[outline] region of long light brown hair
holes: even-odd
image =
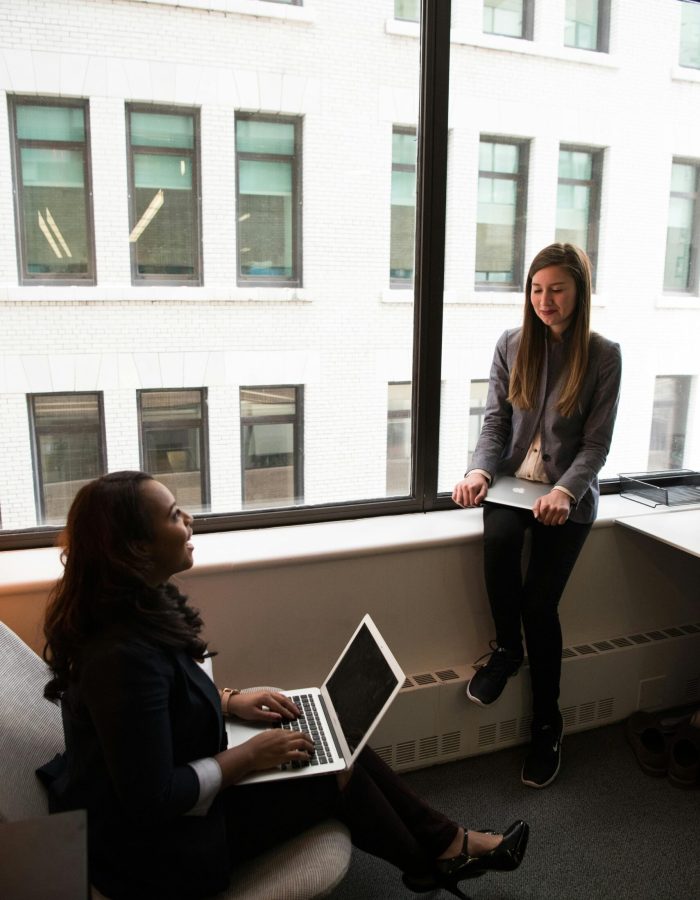
[[[588,365],[590,330],[591,284],[591,271],[589,259],[582,249],[570,244],[554,243],[541,250],[532,261],[527,277],[523,323],[518,350],[510,378],[508,399],[513,405],[529,410],[536,406],[541,377],[545,367],[546,346],[548,327],[537,317],[531,302],[532,281],[537,272],[550,266],[558,266],[566,270],[574,280],[576,291],[576,304],[567,337],[569,356],[562,380],[557,408],[562,415],[569,416],[574,412]]]

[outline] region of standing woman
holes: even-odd
[[[314,749],[309,735],[271,727],[237,747],[227,749],[223,715],[273,724],[298,717],[300,711],[286,695],[271,691],[244,693],[226,688],[220,692],[197,664],[206,654],[201,618],[169,578],[193,565],[192,517],[180,509],[168,489],[145,473],[127,471],[108,474],[81,487],[71,507],[63,540],[65,572],[54,589],[46,616],[46,657],[53,674],[44,692],[48,700],[61,700],[66,752],[39,770],[48,786],[51,812],[85,807],[88,814],[88,853],[91,882],[112,900],[200,898],[225,890],[235,865],[333,815],[347,824],[355,845],[386,860],[402,871],[405,885],[418,892],[443,887],[460,896],[458,881],[490,870],[516,869],[525,851],[529,826],[519,820],[504,835],[468,830],[428,806],[367,747],[349,773],[242,786],[236,784],[250,772],[308,760]]]
[[[488,662],[477,669],[467,688],[467,698],[484,707],[496,701],[523,661],[522,623],[529,660],[533,708],[531,743],[522,768],[522,782],[533,787],[545,787],[556,778],[560,765],[563,722],[558,705],[561,667],[562,637],[557,607],[572,569],[596,517],[599,494],[597,475],[607,458],[620,394],[621,358],[619,345],[590,330],[591,280],[589,259],[581,249],[569,244],[551,244],[536,255],[528,271],[523,327],[506,331],[498,341],[492,364],[484,422],[469,470],[453,491],[453,500],[462,507],[480,506],[494,477],[506,475],[553,485],[550,491],[538,499],[530,511],[490,503],[483,507],[485,580],[497,636]],[[521,567],[524,534],[531,531],[531,553],[524,580]]]

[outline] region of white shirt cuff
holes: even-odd
[[[198,816],[203,816],[207,814],[211,805],[221,788],[222,780],[222,774],[219,764],[215,759],[210,757],[188,763],[194,770],[199,782],[199,796],[196,804],[185,815]]]
[[[564,493],[576,504],[576,499],[572,492],[566,488],[560,485],[556,485],[552,488],[559,491]]]

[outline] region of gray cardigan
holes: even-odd
[[[610,446],[618,405],[621,374],[620,346],[596,333],[590,335],[589,362],[576,410],[570,417],[563,417],[555,407],[560,394],[558,383],[567,359],[570,336],[566,331],[561,342],[548,341],[546,356],[536,407],[527,411],[514,406],[507,400],[511,368],[514,363],[521,332],[519,328],[505,331],[497,343],[492,364],[484,423],[471,463],[471,469],[483,469],[491,475],[513,475],[522,463],[539,427],[541,434],[541,449],[544,468],[551,483],[565,487],[577,500],[570,517],[573,522],[588,523],[596,518],[599,494],[597,475],[605,462]]]

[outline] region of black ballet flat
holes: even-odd
[[[403,880],[405,886],[418,894],[441,888],[464,900],[469,900],[458,886],[459,881],[468,878],[479,877],[487,871],[511,871],[517,869],[521,862],[525,852],[529,835],[529,825],[520,819],[514,823],[504,832],[502,842],[493,850],[479,856],[470,856],[467,849],[468,837],[466,829],[461,853],[454,857],[436,861],[434,875],[414,876],[404,873]]]

